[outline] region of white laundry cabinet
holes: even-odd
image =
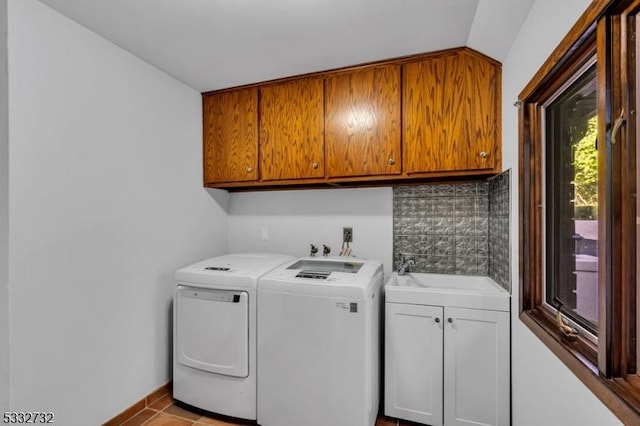
[[[385,415],[430,425],[462,426],[477,425],[506,426],[510,424],[510,320],[508,311],[502,311],[421,304],[395,303],[386,301],[385,308]]]

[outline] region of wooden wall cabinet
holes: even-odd
[[[213,182],[238,182],[257,181],[258,177],[258,96],[256,87],[240,90],[210,94],[203,97],[203,154],[204,180],[205,184]]]
[[[400,66],[396,64],[362,69],[328,76],[325,80],[325,136],[326,174],[328,178],[337,177],[401,174],[400,80]]]
[[[324,96],[322,79],[317,77],[289,81],[260,88],[260,161],[261,179],[265,181],[311,178],[322,178],[324,174],[324,135],[323,108]]]
[[[475,54],[465,50],[452,52],[405,64],[403,68],[403,93],[404,171],[409,174],[419,173],[482,170],[491,170],[500,164],[500,70],[498,66]]]
[[[203,94],[204,156],[204,186],[236,189],[344,186],[421,180],[454,176],[489,175],[501,172],[501,64],[467,48],[457,48],[374,63]]]

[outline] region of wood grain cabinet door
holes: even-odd
[[[203,99],[203,123],[204,183],[254,181],[258,179],[258,102],[257,89],[253,88],[205,95]]]
[[[323,82],[320,77],[299,79],[263,87],[260,93],[260,157],[261,181],[309,178],[320,178],[324,176],[324,153]]]
[[[469,169],[488,169],[501,168],[501,70],[500,66],[492,63],[487,60],[472,54],[463,54],[465,62],[468,96],[470,103],[470,127],[471,131],[470,148],[466,151],[470,154],[461,163],[468,165]]]
[[[325,134],[326,176],[333,177],[363,176],[397,174],[401,173],[400,70],[400,65],[388,65],[327,76],[325,83]]]
[[[404,167],[407,173],[457,171],[462,170],[493,169],[499,156],[494,152],[498,144],[499,126],[497,115],[499,111],[498,75],[496,65],[463,51],[405,64],[403,68],[403,101]]]

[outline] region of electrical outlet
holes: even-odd
[[[343,227],[343,242],[345,243],[349,242],[349,243],[353,241],[353,231],[352,227]]]

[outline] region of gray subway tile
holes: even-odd
[[[470,195],[475,196],[477,193],[477,183],[461,183],[455,185],[455,195],[458,196],[468,196]]]
[[[433,234],[438,235],[454,235],[454,221],[453,217],[434,217],[433,220],[431,229],[433,230]]]
[[[455,204],[455,200],[452,198],[443,198],[439,199],[436,199],[433,204],[433,212],[434,216],[453,216],[454,212]]]
[[[476,240],[476,245],[477,255],[480,256],[489,256],[490,251],[489,250],[489,238],[485,236],[486,237],[478,237]]]
[[[436,256],[452,256],[454,253],[454,237],[449,235],[445,235],[441,236],[433,236],[433,254]]]
[[[463,198],[458,198],[454,199],[454,211],[456,217],[467,216],[476,216],[476,211],[475,204],[476,206],[476,201],[474,197],[465,197]]]
[[[455,185],[451,184],[436,184],[431,186],[433,196],[438,197],[451,197],[455,196]]]
[[[476,218],[472,216],[470,217],[457,217],[455,220],[455,235],[475,236],[476,232]]]
[[[476,238],[471,236],[461,236],[455,235],[455,252],[456,258],[460,256],[467,257],[471,256],[475,256],[477,252],[476,242]]]
[[[477,258],[475,257],[464,257],[456,257],[455,262],[455,274],[472,275],[476,275],[478,271]]]
[[[411,237],[413,238],[413,247],[414,253],[421,255],[432,255],[434,250],[433,243],[433,236],[427,235],[422,235],[418,236]]]

